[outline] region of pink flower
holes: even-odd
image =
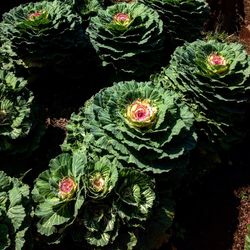
[[[77,185],[74,180],[73,178],[69,177],[64,177],[59,183],[59,197],[63,199],[70,199],[74,194],[77,189]]]
[[[43,11],[35,11],[37,12],[30,13],[27,18],[31,21],[34,21],[35,19],[43,14]]]
[[[138,127],[142,128],[143,127],[150,127],[155,120],[157,111],[157,108],[152,106],[150,103],[150,100],[146,99],[144,100],[138,99],[128,106],[126,111],[126,115],[125,115],[128,121],[128,123],[134,127]]]
[[[223,74],[227,72],[229,68],[229,64],[228,63],[224,57],[216,53],[211,53],[207,58],[207,67],[211,73],[212,74]]]
[[[101,174],[100,173],[96,173],[90,180],[92,186],[95,190],[95,191],[99,192],[103,190],[105,187],[105,181]]]
[[[132,20],[131,19],[129,15],[125,13],[118,13],[114,15],[113,18],[113,22],[115,22],[117,24],[121,25],[125,27],[128,27]]]
[[[208,62],[213,65],[224,66],[227,64],[227,63],[224,57],[219,55],[215,53],[211,54],[208,58]]]

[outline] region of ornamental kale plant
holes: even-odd
[[[73,114],[67,128],[67,137],[65,143],[61,146],[65,150],[73,150],[76,148],[80,148],[84,145],[89,145],[90,149],[99,154],[109,155],[125,162],[135,164],[139,169],[156,173],[167,172],[174,168],[185,167],[188,163],[189,152],[196,146],[196,136],[193,130],[193,115],[185,104],[181,102],[180,97],[175,93],[167,91],[162,88],[156,88],[149,82],[139,82],[131,81],[117,83],[113,86],[102,90],[90,99],[78,114]]]
[[[250,100],[250,58],[242,45],[238,43],[233,43],[219,42],[215,40],[205,41],[198,40],[192,43],[186,43],[183,47],[178,47],[172,56],[169,67],[164,69],[158,78],[156,76],[156,83],[161,81],[163,86],[167,89],[171,88],[184,94],[186,101],[193,109],[199,128],[204,130],[209,137],[211,141],[220,142],[221,146],[228,147],[231,143],[239,141],[246,131],[246,123],[245,119]]]
[[[146,174],[138,170],[134,169],[132,165],[123,164],[116,159],[111,160],[106,157],[99,157],[93,154],[89,154],[84,150],[76,151],[72,154],[64,153],[51,160],[49,169],[40,174],[36,180],[32,194],[36,205],[35,214],[38,219],[37,226],[38,232],[45,236],[49,236],[53,240],[60,240],[65,234],[72,235],[73,240],[88,248],[99,247],[102,249],[123,249],[127,244],[132,246],[128,249],[143,245],[145,235],[153,235],[153,231],[162,232],[167,230],[172,223],[173,218],[172,213],[172,201],[162,202],[160,196],[155,194],[155,180]],[[157,225],[161,225],[161,229],[147,230],[145,227],[147,223]],[[161,223],[158,218],[166,219],[166,223]],[[159,218],[155,216],[153,211],[157,211]],[[150,240],[155,240],[153,236]]]
[[[165,29],[175,44],[181,44],[187,41],[193,41],[201,36],[201,32],[203,31],[204,22],[208,20],[209,16],[209,7],[205,0],[141,0],[140,1],[154,9],[159,13],[164,23]]]
[[[24,248],[29,226],[29,215],[31,211],[30,207],[28,203],[29,199],[29,187],[17,179],[9,177],[2,171],[0,171],[0,233],[0,249],[13,249],[20,250]]]
[[[39,219],[37,224],[38,232],[46,236],[55,235],[61,235],[66,227],[72,224],[85,200],[86,193],[86,189],[82,179],[87,161],[86,155],[83,153],[79,153],[72,156],[69,154],[62,154],[51,160],[49,166],[51,168],[41,173],[35,181],[35,185],[32,192],[33,198],[37,205],[35,210],[35,214]]]
[[[22,78],[18,78],[12,73],[6,71],[0,70],[0,152],[7,151],[11,152],[15,152],[17,144],[30,133],[30,131],[35,122],[34,123],[34,118],[32,113],[34,105],[33,104],[33,93],[26,88],[27,81]],[[24,150],[24,145],[22,145],[22,150]]]
[[[30,66],[39,66],[51,62],[57,62],[63,59],[66,55],[71,54],[74,49],[85,44],[84,32],[82,27],[81,18],[75,13],[73,11],[71,6],[65,3],[56,0],[51,2],[45,1],[19,5],[3,15],[3,20],[0,26],[1,34],[3,36],[10,40],[14,51]]]
[[[130,4],[126,3],[120,3],[108,7],[105,10],[101,9],[98,11],[97,16],[92,17],[87,31],[92,44],[101,60],[103,66],[111,65],[117,73],[142,74],[152,69],[159,64],[159,60],[163,47],[164,36],[163,31],[163,24],[158,15],[157,12],[143,4],[135,3]]]

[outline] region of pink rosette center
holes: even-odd
[[[103,177],[100,173],[98,173],[91,179],[91,183],[94,189],[98,192],[102,191],[105,187],[105,181]]]
[[[216,54],[211,54],[208,58],[209,63],[212,65],[221,66],[225,66],[227,63],[224,57],[220,55]]]
[[[34,21],[36,18],[41,16],[42,15],[42,11],[38,11],[31,13],[28,15],[28,19],[32,21]]]
[[[69,177],[65,177],[61,182],[60,180],[59,187],[59,194],[60,198],[64,199],[67,198],[71,198],[74,194],[77,188],[77,184],[75,183],[74,179]]]
[[[131,125],[137,127],[147,127],[151,125],[155,121],[157,110],[154,106],[151,105],[150,100],[143,100],[137,99],[131,104],[127,107],[126,117]]]

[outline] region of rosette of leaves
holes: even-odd
[[[58,156],[50,161],[49,165],[50,169],[41,173],[35,181],[34,188],[32,192],[33,198],[36,203],[35,214],[39,219],[37,224],[38,232],[44,235],[49,236],[60,237],[63,233],[65,228],[70,225],[74,221],[78,214],[79,209],[81,208],[85,200],[86,193],[85,186],[82,179],[87,161],[87,158],[84,152],[79,152],[72,155],[65,153]]]
[[[138,221],[145,221],[150,215],[156,196],[154,190],[154,184],[150,178],[145,174],[141,172],[135,170],[129,169],[124,169],[119,172],[119,182],[117,186],[116,192],[119,198],[117,200],[116,205],[119,216],[124,220],[131,224],[135,226],[140,225]]]
[[[10,40],[14,51],[30,66],[39,66],[51,62],[57,62],[63,59],[66,55],[71,54],[74,49],[85,44],[84,32],[82,27],[81,18],[73,10],[71,5],[56,0],[54,1],[44,1],[19,5],[3,15],[3,20],[1,24],[1,34]]]
[[[29,134],[34,122],[32,114],[33,102],[33,93],[26,88],[27,81],[22,78],[18,78],[12,73],[6,71],[0,70],[0,152],[9,151],[15,148],[15,144],[20,140],[25,137]]]
[[[152,70],[155,66],[159,64],[159,60],[163,47],[164,37],[163,28],[163,24],[157,12],[143,4],[137,3],[127,4],[129,3],[119,3],[108,7],[105,10],[101,9],[98,11],[97,16],[92,17],[87,31],[91,42],[102,62],[103,66],[111,65],[116,72],[128,74],[145,74],[145,72]]]
[[[82,144],[89,145],[90,150],[96,151],[99,155],[105,154],[123,161],[136,164],[136,166],[144,171],[151,171],[155,173],[167,172],[174,168],[187,166],[189,153],[195,146],[196,142],[196,136],[193,130],[193,115],[185,104],[181,102],[180,98],[176,93],[164,90],[162,87],[157,88],[150,82],[140,82],[131,81],[127,82],[120,82],[111,87],[102,90],[90,99],[78,114],[73,114],[68,125],[67,137],[62,148],[74,150],[81,147]]]
[[[120,165],[120,164],[117,160],[113,160],[112,163],[108,158],[105,157],[101,158],[96,161],[90,161],[86,169],[85,179],[85,183],[87,190],[87,196],[91,198],[92,199],[96,200],[105,198],[111,192],[115,186],[118,178],[118,173],[117,169]]]
[[[229,43],[212,40],[206,41],[198,40],[192,43],[186,43],[183,47],[178,47],[172,56],[169,67],[164,69],[156,81],[160,81],[167,89],[171,88],[184,94],[186,100],[189,105],[193,107],[193,111],[200,128],[204,130],[209,137],[211,141],[219,141],[223,147],[229,146],[231,143],[236,142],[241,139],[246,129],[244,124],[250,99],[250,58],[242,45],[238,43]]]
[[[9,177],[2,171],[0,171],[0,233],[0,249],[12,249],[21,250],[24,246],[28,246],[24,243],[26,242],[29,225],[29,216],[31,209],[28,203],[29,201],[29,187],[17,179]]]
[[[208,3],[204,0],[139,0],[154,9],[159,13],[164,23],[165,29],[172,39],[175,44],[181,44],[187,41],[193,41],[200,37],[204,27],[204,23],[209,19],[209,13],[210,9]]]

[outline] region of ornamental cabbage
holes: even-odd
[[[86,204],[82,218],[81,218],[85,227],[80,230],[84,232],[84,238],[89,245],[100,247],[103,247],[107,245],[112,244],[118,235],[119,222],[116,210],[109,204],[90,202]]]
[[[250,58],[242,45],[238,43],[229,43],[212,40],[206,41],[198,40],[192,43],[186,43],[183,47],[178,47],[172,56],[169,67],[163,69],[161,74],[156,79],[156,83],[161,82],[163,86],[167,89],[171,88],[184,94],[187,103],[193,108],[199,128],[204,130],[212,142],[218,142],[221,146],[226,147],[242,139],[246,130],[245,120],[250,100]]]
[[[90,149],[98,153],[99,155],[104,154],[135,165],[144,171],[151,171],[155,173],[167,172],[176,167],[185,167],[188,163],[189,152],[196,146],[196,136],[193,130],[193,115],[185,104],[181,102],[180,98],[176,93],[164,90],[163,88],[156,88],[149,82],[139,82],[131,81],[117,83],[113,86],[102,90],[90,99],[78,114],[72,114],[71,118],[67,127],[67,137],[62,147],[64,150],[81,148],[81,145],[89,145]]]
[[[87,161],[86,155],[83,153],[77,153],[72,156],[66,153],[60,155],[54,159],[51,160],[49,165],[50,169],[41,173],[35,181],[35,185],[32,192],[33,198],[37,205],[35,211],[35,215],[39,218],[39,222],[37,224],[38,232],[47,236],[54,235],[58,235],[60,236],[68,225],[72,224],[85,200],[86,192],[82,178]]]
[[[73,49],[83,45],[85,42],[81,19],[78,15],[74,13],[71,6],[65,3],[56,0],[51,2],[44,1],[19,5],[3,15],[3,20],[0,26],[1,34],[9,40],[10,40],[14,51],[30,66],[39,66],[51,62],[57,62],[63,59],[65,55],[71,54]]]
[[[208,20],[209,16],[209,6],[205,0],[139,0],[139,1],[149,6],[158,12],[164,23],[165,29],[170,36],[173,42],[178,45],[183,43],[187,41],[191,42],[200,37],[204,27],[204,23]]]
[[[0,171],[0,233],[0,249],[11,249],[22,250],[25,244],[27,237],[29,217],[31,210],[30,206],[28,205],[29,197],[29,187],[17,179],[9,177],[2,171]]]
[[[118,173],[117,168],[120,164],[116,161],[111,162],[111,161],[106,158],[102,158],[96,162],[89,162],[89,163],[86,169],[85,178],[85,183],[87,190],[87,196],[91,197],[93,199],[102,199],[104,198],[112,191],[116,184],[118,177]]]
[[[159,60],[163,47],[164,37],[163,28],[163,24],[156,11],[140,3],[119,3],[108,7],[105,10],[101,9],[98,11],[97,16],[92,17],[87,31],[91,42],[102,62],[103,66],[111,65],[117,73],[134,74],[144,74],[152,69],[159,64]]]

